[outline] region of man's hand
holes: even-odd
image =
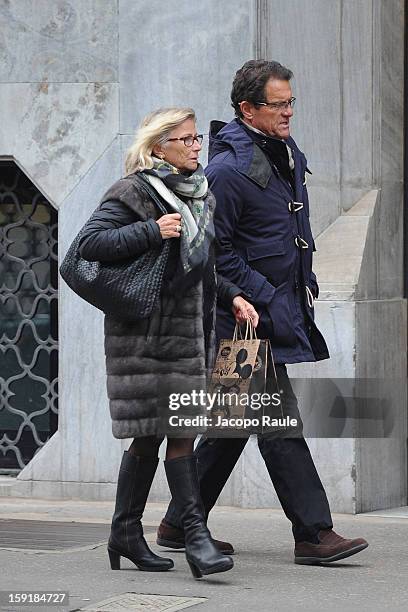
[[[233,300],[233,305],[232,309],[235,319],[238,324],[241,324],[245,322],[249,319],[251,320],[254,327],[256,328],[258,324],[259,320],[259,316],[254,307],[241,296],[236,296]]]

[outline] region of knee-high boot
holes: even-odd
[[[233,566],[232,558],[221,553],[217,548],[206,525],[204,508],[200,496],[197,469],[197,458],[192,455],[165,461],[165,468],[169,487],[183,526],[185,538],[185,554],[194,577],[199,578],[206,575],[230,570]]]
[[[112,569],[120,570],[120,556],[126,557],[136,565],[140,570],[149,571],[165,571],[170,569],[175,565],[171,559],[161,558],[150,550],[144,538],[141,520],[147,499],[158,464],[158,457],[134,456],[126,451],[122,458],[118,479],[115,510],[112,521],[111,532],[108,545],[108,552]]]

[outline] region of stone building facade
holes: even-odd
[[[291,134],[306,153],[313,174],[309,181],[312,226],[317,237],[315,268],[322,290],[315,314],[330,346],[330,361],[291,368],[293,376],[354,379],[397,379],[398,392],[392,400],[398,436],[386,438],[310,438],[310,445],[334,511],[350,513],[407,504],[406,303],[403,296],[403,139],[404,5],[403,0],[250,0],[221,1],[157,0],[4,0],[0,2],[0,160],[14,161],[58,213],[58,250],[60,259],[108,186],[123,174],[123,156],[143,115],[158,106],[187,105],[196,108],[199,132],[207,132],[210,119],[232,119],[229,95],[233,73],[249,58],[274,58],[294,70],[293,90],[297,100]],[[8,487],[1,487],[3,494],[102,499],[113,497],[121,451],[126,445],[112,438],[105,386],[102,315],[74,295],[60,279],[58,304],[59,342],[59,429]],[[258,507],[279,506],[256,445],[251,441],[220,499],[225,504]],[[166,500],[169,493],[161,470],[153,486],[151,500]]]

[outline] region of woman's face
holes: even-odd
[[[187,119],[170,133],[170,139],[163,145],[158,145],[153,151],[155,155],[162,158],[182,172],[192,172],[197,170],[199,153],[201,149],[201,146],[196,139],[191,146],[186,146],[183,140],[179,140],[180,138],[197,136],[196,125],[194,119]]]

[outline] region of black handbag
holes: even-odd
[[[61,276],[70,288],[79,296],[106,314],[134,321],[149,317],[155,308],[159,298],[164,273],[169,256],[170,240],[164,240],[162,245],[158,248],[150,249],[135,259],[112,263],[107,262],[89,261],[82,258],[79,251],[79,246],[84,228],[82,228],[70,246],[60,267]],[[150,197],[164,214],[169,213],[156,193],[140,176],[138,184]]]

